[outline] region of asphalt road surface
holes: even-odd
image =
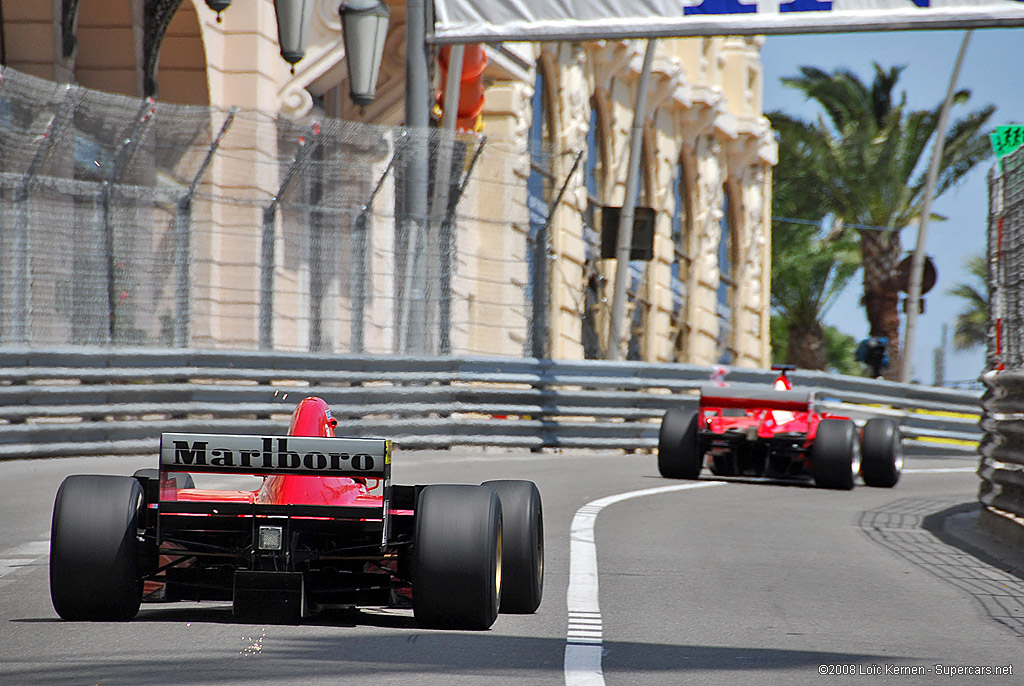
[[[747,480],[668,481],[658,477],[654,455],[584,452],[454,451],[395,453],[393,475],[396,483],[475,483],[494,478],[534,479],[543,496],[546,534],[545,599],[535,616],[501,616],[488,632],[430,631],[417,628],[409,610],[356,610],[308,619],[300,625],[239,624],[227,603],[144,604],[136,620],[124,623],[61,622],[50,604],[47,575],[49,526],[54,494],[65,475],[76,473],[130,474],[139,467],[156,467],[156,458],[115,457],[1,462],[0,472],[0,684],[57,686],[105,684],[432,685],[817,684],[1018,684],[1024,674],[1024,578],[1011,552],[986,539],[975,526],[978,482],[973,458],[908,458],[904,478],[893,490],[858,487],[849,493]],[[976,668],[1013,674],[949,674]]]

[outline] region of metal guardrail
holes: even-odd
[[[984,505],[1011,513],[1019,517],[1024,517],[1024,368],[997,372],[989,372],[981,377],[987,388],[982,400],[984,412],[981,425],[985,433],[980,446],[981,460],[978,473],[982,481],[979,492],[979,499]]]
[[[284,431],[296,402],[309,394],[325,398],[339,422],[339,435],[389,437],[401,448],[448,448],[454,446],[506,446],[538,450],[564,448],[650,450],[656,447],[661,415],[670,407],[696,402],[698,390],[708,384],[712,368],[700,365],[485,357],[427,357],[139,349],[0,349],[0,458],[155,453],[161,431],[253,433]],[[816,407],[862,421],[872,416],[895,416],[902,424],[906,448],[938,452],[974,452],[979,438],[980,393],[832,375],[814,371],[796,371],[792,377],[797,387],[816,391]],[[726,377],[729,384],[766,388],[776,376],[774,371],[736,368]]]

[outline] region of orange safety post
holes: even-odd
[[[480,131],[483,124],[481,115],[484,105],[484,95],[483,74],[488,61],[481,44],[466,44],[464,50],[463,63],[457,113],[456,128],[463,131]],[[439,52],[438,60],[441,71],[441,86],[436,95],[437,110],[441,111],[444,102],[450,52],[450,46],[445,44]]]

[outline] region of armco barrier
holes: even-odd
[[[1024,517],[1024,368],[999,372],[989,372],[981,377],[987,389],[982,400],[984,411],[982,422],[984,433],[979,449],[981,461],[978,473],[982,481],[979,494],[980,501],[986,506]]]
[[[223,351],[1,348],[0,353],[0,458],[155,453],[161,431],[256,433],[284,431],[296,402],[306,395],[319,395],[329,403],[344,435],[391,437],[399,448],[448,448],[454,446],[503,446],[535,449],[568,448],[643,450],[656,448],[660,418],[668,407],[695,402],[699,389],[710,382],[711,366],[631,362],[538,360],[532,358],[365,356]],[[792,377],[799,388],[816,389],[817,407],[863,420],[873,416],[893,416],[901,422],[906,448],[930,452],[974,452],[979,438],[980,393],[825,374],[817,371],[796,371]],[[736,368],[725,378],[731,385],[768,387],[776,372]]]

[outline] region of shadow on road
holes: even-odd
[[[365,683],[396,676],[413,680],[408,683],[440,683],[444,674],[476,678],[475,683],[501,683],[507,679],[518,679],[520,683],[562,683],[564,639],[508,636],[493,630],[486,632],[464,632],[412,630],[371,636],[333,627],[302,635],[249,626],[246,630],[255,637],[249,647],[238,650],[215,649],[195,650],[195,639],[182,638],[179,657],[121,654],[112,657],[103,645],[77,645],[73,655],[54,656],[45,669],[12,661],[0,666],[0,678],[4,683],[61,686],[70,683],[144,683],[154,685],[190,683],[293,683],[302,676],[310,683]],[[866,664],[894,660],[900,656],[756,648],[658,644],[614,641],[605,643],[605,673],[620,681],[636,677],[647,683],[673,683],[673,675],[713,670],[817,669],[822,664]]]

